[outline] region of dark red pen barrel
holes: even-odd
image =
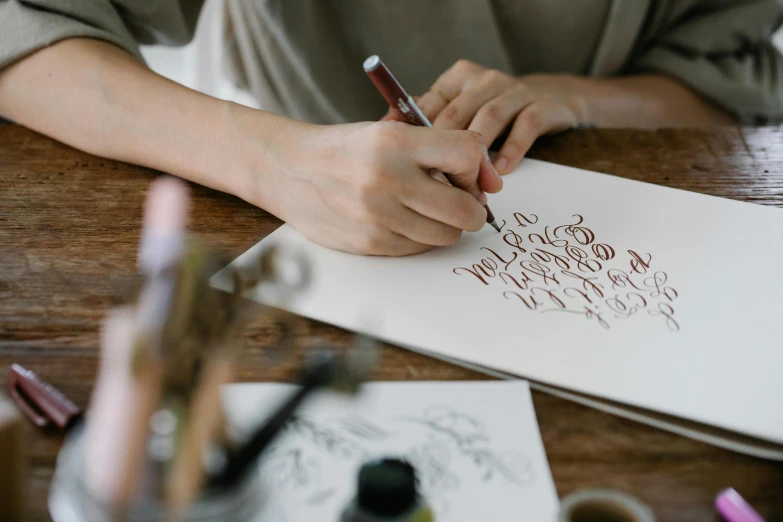
[[[364,70],[372,82],[391,108],[396,111],[399,116],[412,125],[421,126],[425,126],[408,107],[407,98],[407,93],[391,72],[377,56],[374,56],[365,61]]]

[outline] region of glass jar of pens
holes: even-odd
[[[242,293],[262,287],[279,303],[308,283],[307,261],[297,253],[266,249],[234,271],[222,271],[223,284],[211,279],[220,266],[218,258],[200,243],[185,238],[188,199],[185,185],[166,177],[152,184],[147,202],[138,264],[145,279],[131,305],[113,311],[106,320],[102,336],[100,366],[86,420],[71,430],[60,453],[49,499],[50,511],[55,522],[153,521],[245,521],[280,520],[271,498],[265,496],[259,477],[258,460],[307,396],[329,386],[354,393],[373,370],[375,349],[373,342],[363,339],[344,357],[327,348],[316,350],[300,371],[298,389],[282,401],[269,417],[240,440],[233,433],[221,404],[220,387],[232,381],[239,331],[250,314]],[[284,344],[294,344],[293,317],[270,307],[253,313],[268,313],[284,323]]]

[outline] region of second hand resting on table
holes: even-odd
[[[485,224],[485,193],[497,193],[502,187],[501,173],[513,170],[537,136],[583,124],[610,126],[702,125],[732,122],[729,117],[678,83],[656,75],[599,80],[563,75],[514,78],[462,60],[441,76],[419,103],[436,128],[426,129],[389,121],[333,125],[314,125],[212,98],[160,77],[121,49],[100,41],[76,38],[52,44],[0,71],[0,115],[89,153],[157,169],[237,196],[285,220],[310,239],[331,248],[368,255],[409,255],[456,242],[463,231],[476,231]],[[512,131],[492,167],[486,147],[510,124]],[[450,173],[457,187],[448,186],[425,175],[431,168]]]
[[[735,124],[734,119],[723,110],[707,102],[685,86],[670,78],[654,74],[609,78],[591,78],[565,74],[540,74],[516,77],[461,59],[438,78],[429,91],[416,101],[422,111],[437,129],[468,129],[479,133],[487,148],[507,130],[510,130],[493,163],[500,174],[506,174],[517,167],[536,139],[540,136],[579,127],[611,127],[644,128],[688,126],[697,127]],[[391,109],[383,119],[394,120],[399,118]]]

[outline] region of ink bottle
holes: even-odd
[[[54,522],[166,522],[171,520],[171,514],[163,501],[147,501],[125,506],[112,505],[98,498],[85,484],[83,471],[84,467],[83,449],[84,443],[83,428],[79,426],[71,430],[58,456],[56,468],[48,500],[50,513]],[[279,508],[265,494],[259,473],[247,473],[245,478],[234,488],[217,492],[205,492],[194,502],[179,522],[255,522],[261,520],[283,520]]]
[[[433,512],[417,490],[415,469],[408,463],[402,460],[386,458],[369,462],[363,465],[358,474],[358,490],[354,499],[348,504],[343,512],[340,522],[434,522]]]

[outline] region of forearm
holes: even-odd
[[[683,84],[662,75],[651,74],[600,79],[565,75],[559,78],[552,75],[534,75],[523,79],[535,85],[540,84],[544,86],[554,81],[560,83],[560,91],[565,82],[566,92],[574,96],[577,115],[582,126],[611,127],[642,127],[646,128],[691,126],[696,127],[736,124],[731,114],[711,103]]]
[[[587,122],[598,127],[645,127],[649,128],[666,127],[696,127],[730,125],[736,124],[734,117],[723,109],[707,101],[685,85],[663,75],[650,74],[595,80],[591,80],[584,90],[585,103],[588,111]]]
[[[41,50],[0,72],[0,114],[30,128],[93,154],[158,169],[222,191],[240,195],[247,194],[248,184],[258,182],[250,179],[250,162],[260,172],[270,171],[264,163],[276,161],[258,143],[270,144],[291,121],[281,117],[218,100],[189,89],[155,74],[125,52],[107,43],[84,39],[70,39]],[[250,143],[249,133],[242,129],[252,130],[254,142]]]

